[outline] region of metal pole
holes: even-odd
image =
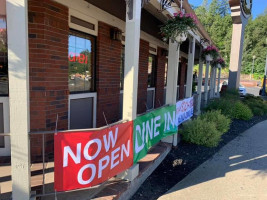
[[[46,135],[42,134],[42,158],[43,170],[42,179],[43,177],[42,184],[42,194],[45,194],[45,140],[44,142],[45,138],[45,136]]]
[[[267,54],[266,56],[266,60],[265,69],[264,78],[263,85],[262,96],[266,96],[266,79],[267,65]]]
[[[255,60],[255,56],[253,56],[253,62],[252,69],[252,73],[251,80],[254,72],[254,66]]]

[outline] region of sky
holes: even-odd
[[[252,13],[253,19],[254,19],[259,15],[263,13],[267,6],[267,0],[253,0]],[[190,4],[195,5],[193,6],[197,6],[201,5],[202,1],[203,0],[188,0]],[[212,0],[208,0],[210,1]]]

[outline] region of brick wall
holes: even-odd
[[[120,87],[120,74],[121,56],[122,46],[121,41],[110,40],[110,30],[112,27],[102,22],[99,22],[97,42],[97,64],[96,75],[97,103],[97,127],[105,126],[106,124],[103,114],[104,111],[108,124],[118,121],[120,117],[119,114],[119,109]]]
[[[68,23],[68,8],[50,0],[29,0],[28,4],[29,36],[29,46],[30,92],[30,128],[32,132],[37,131],[55,130],[57,113],[59,117],[58,124],[58,129],[68,129],[68,34],[69,30]],[[33,161],[40,158],[41,150],[41,144],[42,140],[41,135],[36,136],[31,136],[31,152]],[[46,136],[47,151],[53,150],[53,135]]]
[[[148,68],[149,50],[149,43],[143,40],[140,40],[139,62],[139,66],[138,83],[138,90],[137,109],[137,113],[140,114],[146,112],[146,107],[145,103],[147,102],[147,94],[148,76]]]
[[[155,108],[162,106],[164,101],[164,83],[165,69],[165,65],[167,60],[166,56],[162,55],[162,48],[158,48],[157,53],[158,51],[157,57],[156,74],[155,92]]]

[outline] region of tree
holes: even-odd
[[[210,4],[208,6],[208,2],[207,0],[203,0],[202,5],[197,8],[196,8],[195,12],[198,17],[200,21],[204,26],[211,37],[216,46],[220,49],[220,53],[222,56],[226,61],[227,65],[229,64],[230,54],[231,39],[232,31],[232,20],[230,14],[230,8],[228,2],[228,0],[212,0]]]
[[[258,16],[255,20],[250,19],[245,30],[244,47],[243,51],[242,68],[242,72],[247,74],[251,73],[252,69],[253,57],[254,54],[256,56],[254,69],[254,73],[263,75],[265,67],[265,63],[267,51],[266,41],[267,35],[266,36],[267,30],[267,12],[262,13],[264,14]]]

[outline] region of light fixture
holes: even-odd
[[[203,46],[207,46],[211,43],[210,42],[208,39],[204,38],[203,37],[200,41],[201,45]]]
[[[168,55],[168,50],[164,49],[162,49],[161,54],[163,56],[167,57]]]
[[[121,41],[122,39],[122,31],[119,29],[115,27],[112,27],[110,30],[110,39],[112,40]]]

